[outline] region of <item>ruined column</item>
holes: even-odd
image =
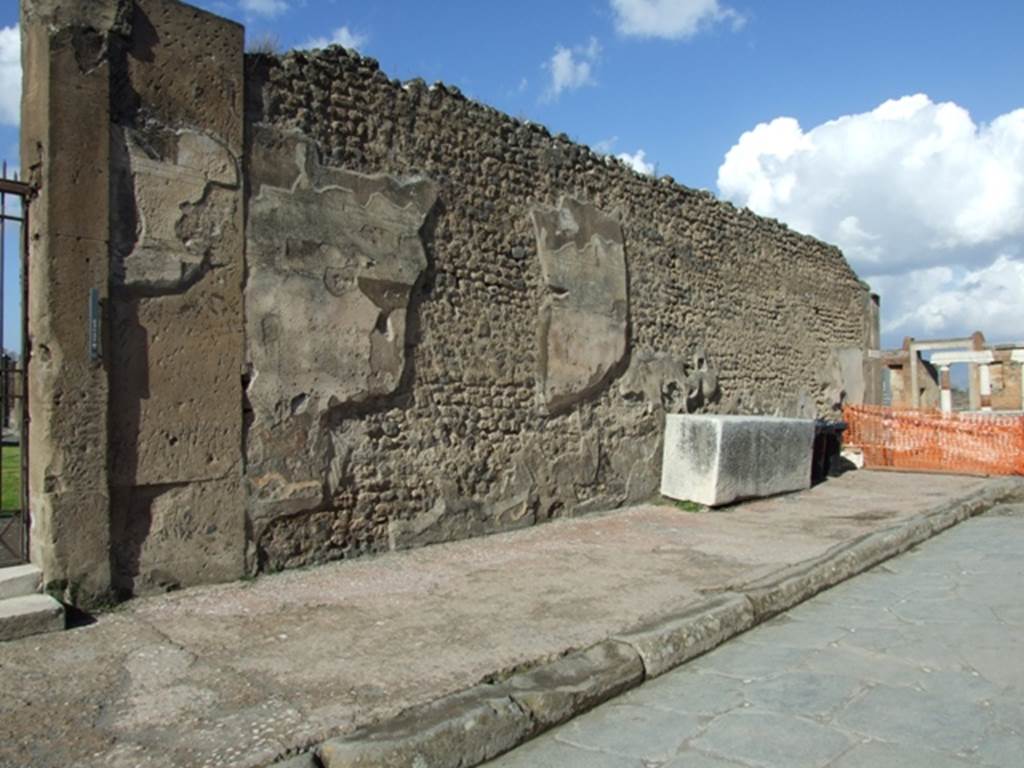
[[[979,378],[980,402],[980,410],[988,412],[992,411],[992,403],[991,394],[992,390],[991,383],[991,375],[990,364],[978,364]]]
[[[943,413],[952,413],[953,409],[952,404],[952,396],[951,385],[950,366],[943,364],[940,368],[941,396],[941,409]]]
[[[920,407],[919,373],[918,369],[920,364],[919,353],[915,345],[912,342],[909,346],[908,358],[910,367],[911,397],[911,406],[916,409]]]

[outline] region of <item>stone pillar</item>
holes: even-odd
[[[244,268],[242,167],[244,106],[244,33],[241,26],[173,0],[22,0],[22,24],[25,89],[22,126],[22,167],[41,192],[30,207],[29,337],[30,479],[33,560],[43,568],[47,585],[73,604],[89,608],[118,596],[236,578],[245,572],[245,511],[242,478],[242,374],[244,347],[241,286]]]
[[[882,405],[883,400],[883,378],[887,373],[887,368],[881,363],[880,314],[880,297],[874,293],[870,293],[867,302],[867,347],[865,351],[864,362],[865,393],[864,398],[864,404]]]
[[[918,350],[914,344],[910,344],[909,349],[908,357],[910,369],[911,395],[911,406],[916,409],[920,407],[919,374],[919,367],[920,363]]]
[[[953,409],[952,402],[952,398],[950,368],[948,365],[941,365],[940,370],[941,398],[941,409],[943,413],[952,413]]]
[[[109,267],[110,66],[102,53],[107,35],[117,16],[115,3],[63,4],[54,0],[23,0],[21,7],[22,54],[24,83],[21,130],[21,163],[25,179],[38,187],[38,195],[29,206],[28,397],[31,418],[29,429],[29,494],[32,517],[31,558],[44,572],[46,587],[73,603],[93,606],[110,598],[110,511],[108,481],[108,378],[101,334],[99,350],[92,348],[90,336],[94,290],[102,308],[107,300]]]
[[[980,410],[985,411],[992,411],[991,388],[991,372],[989,364],[978,364],[979,378],[980,402]]]
[[[139,594],[241,577],[245,571],[245,505],[242,481],[242,426],[244,222],[242,171],[244,124],[244,31],[242,26],[174,0],[133,0],[130,24],[113,53],[119,89],[112,106],[112,242],[110,322],[111,402],[117,405],[110,418],[113,580],[120,594]]]
[[[981,387],[981,375],[979,363],[969,362],[968,368],[969,409],[973,411],[985,410],[982,400]],[[977,331],[970,336],[970,351],[983,351],[986,347],[986,342],[984,336],[980,331]]]

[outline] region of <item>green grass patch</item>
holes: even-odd
[[[709,508],[704,505],[695,502],[682,500],[673,500],[671,502],[675,507],[684,512],[693,513],[706,512]]]
[[[0,511],[5,512],[21,510],[21,470],[20,466],[21,450],[19,446],[3,446],[0,456],[0,495]]]

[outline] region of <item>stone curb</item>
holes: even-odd
[[[743,594],[727,592],[708,599],[679,615],[651,621],[615,638],[634,647],[642,660],[646,679],[656,677],[718,646],[726,640],[747,630],[755,624],[755,614],[751,601]]]
[[[671,670],[826,589],[867,570],[984,511],[1021,486],[1020,480],[1007,479],[972,495],[890,527],[838,545],[821,556],[784,569],[765,578],[730,588],[678,614],[654,619],[596,645],[566,655],[495,682],[480,684],[340,738],[328,740],[313,752],[275,764],[275,768],[392,768],[398,766],[428,766],[432,768],[473,768],[512,749],[544,731],[566,721],[631,688]]]
[[[794,606],[927,540],[944,530],[980,513],[1019,486],[1016,481],[1006,481],[935,510],[912,517],[895,526],[868,534],[852,541],[840,544],[818,557],[789,567],[758,580],[732,587],[750,600],[754,611],[754,624],[758,624]]]

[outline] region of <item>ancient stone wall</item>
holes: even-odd
[[[877,344],[877,306],[836,249],[669,180],[644,177],[575,143],[465,99],[454,89],[390,81],[373,62],[336,48],[321,53],[244,57],[242,27],[172,0],[24,0],[25,76],[22,164],[40,191],[31,207],[29,404],[33,558],[44,566],[49,587],[78,605],[264,571],[490,533],[647,499],[657,494],[664,415],[677,412],[824,414],[841,400],[870,397],[870,350]]]
[[[863,398],[867,350],[876,331],[877,305],[835,248],[668,180],[645,177],[572,141],[465,99],[455,89],[389,80],[373,61],[337,49],[248,58],[247,115],[250,125],[247,313],[249,510],[256,563],[265,570],[500,531],[649,498],[657,492],[664,413],[694,411],[811,415],[828,413],[844,391]]]

